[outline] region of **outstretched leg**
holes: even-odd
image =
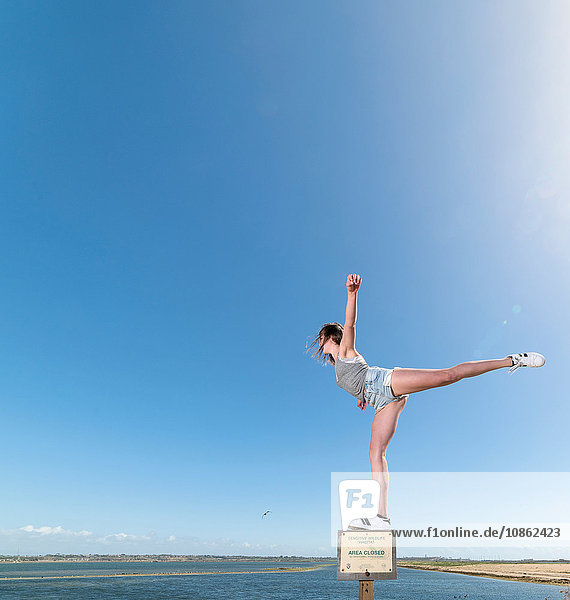
[[[373,420],[371,434],[371,440],[369,454],[373,479],[374,477],[380,484],[380,497],[379,514],[387,518],[387,500],[389,481],[388,467],[386,457],[386,450],[395,432],[397,425],[399,416],[406,403],[406,398],[392,402],[377,412]]]
[[[409,394],[451,384],[468,377],[473,377],[494,370],[512,366],[513,362],[509,356],[503,359],[487,360],[466,362],[446,369],[418,369],[396,368],[393,372],[391,382],[392,391],[396,396]]]

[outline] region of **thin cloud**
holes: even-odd
[[[100,538],[96,540],[104,543],[115,542],[126,542],[147,541],[153,539],[153,536],[144,536],[128,534],[122,532],[120,533],[110,534]]]
[[[19,528],[19,530],[27,533],[36,534],[44,536],[48,535],[67,536],[89,536],[94,534],[89,531],[85,530],[77,531],[67,530],[60,526],[53,527],[49,526],[34,527],[33,525],[27,525]]]

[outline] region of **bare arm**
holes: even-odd
[[[341,351],[345,354],[352,358],[357,354],[355,347],[355,327],[357,316],[357,294],[363,278],[356,274],[352,274],[347,277],[346,285],[348,296],[347,300],[345,321],[343,335],[341,342]],[[358,399],[357,404],[361,411],[365,409],[367,405],[366,401]]]
[[[341,347],[346,351],[351,351],[355,352],[355,327],[357,316],[357,294],[363,278],[356,274],[350,274],[347,278],[346,286],[348,295],[347,302],[343,337],[341,343]]]

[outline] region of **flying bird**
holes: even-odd
[[[272,511],[268,510],[264,513],[263,512],[262,518],[266,517],[266,516]]]

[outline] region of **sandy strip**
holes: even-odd
[[[313,567],[294,567],[278,569],[270,569],[257,571],[203,572],[169,572],[147,573],[128,573],[106,574],[84,575],[70,575],[15,577],[0,577],[0,581],[17,581],[40,580],[74,579],[91,578],[109,578],[132,577],[152,577],[175,576],[191,576],[214,575],[251,574],[305,572],[318,570],[330,565],[325,564]]]
[[[429,570],[500,579],[505,579],[515,581],[570,586],[570,563],[471,563],[459,565],[437,565],[412,561],[398,560],[397,566],[405,568],[412,568],[424,570]]]

